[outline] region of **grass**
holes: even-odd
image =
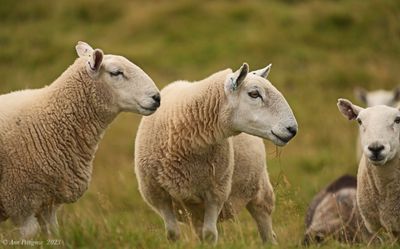
[[[353,98],[352,91],[356,85],[368,88],[392,88],[397,85],[400,48],[400,4],[393,0],[352,0],[310,1],[306,0],[264,1],[259,0],[247,1],[162,1],[88,0],[82,1],[0,0],[0,92],[5,93],[17,89],[41,87],[52,82],[76,57],[74,47],[77,40],[84,40],[108,53],[124,55],[143,68],[154,80],[160,88],[177,79],[198,80],[218,70],[229,67],[237,69],[244,60],[254,69],[273,63],[270,79],[284,94],[294,111],[300,126],[298,136],[287,146],[276,153],[276,147],[267,141],[268,167],[277,197],[276,209],[273,218],[280,245],[273,248],[298,248],[304,231],[303,220],[306,208],[313,195],[338,176],[347,173],[355,174],[357,167],[355,157],[356,125],[346,121],[337,110],[336,103],[338,97]],[[175,245],[166,241],[161,220],[141,199],[133,171],[134,138],[141,116],[123,113],[109,128],[97,152],[92,180],[89,190],[77,203],[64,206],[59,212],[62,246],[68,248],[210,248],[199,243],[188,229],[183,227],[183,240]],[[256,227],[249,215],[244,212],[237,221],[224,223],[219,228],[221,236],[217,248],[261,248]],[[10,240],[14,235],[10,222],[0,224],[1,238]],[[332,240],[321,248],[342,247]]]

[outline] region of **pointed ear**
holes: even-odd
[[[359,87],[356,87],[354,90],[354,94],[357,99],[364,104],[367,104],[367,99],[368,91],[363,88]]]
[[[393,98],[394,102],[396,102],[400,101],[400,86],[396,87],[393,91]]]
[[[102,50],[98,49],[95,49],[89,57],[87,57],[86,71],[87,71],[90,77],[95,78],[98,76],[101,66],[103,59],[103,54]]]
[[[93,52],[93,48],[88,44],[84,42],[80,41],[78,41],[78,42],[75,48],[76,48],[76,51],[79,57],[86,57],[90,56]]]
[[[338,101],[337,105],[339,109],[339,110],[348,120],[352,120],[356,119],[359,113],[359,112],[363,110],[364,109],[360,107],[352,104],[349,100],[345,99],[338,99]]]
[[[103,54],[102,50],[98,49],[95,49],[90,57],[88,64],[91,71],[92,70],[94,72],[98,72],[100,68],[103,58]]]
[[[253,74],[261,77],[266,79],[268,76],[272,66],[272,64],[270,64],[264,68],[257,70],[251,72],[251,74]]]
[[[247,75],[249,71],[249,67],[247,63],[243,63],[243,65],[236,71],[228,76],[229,77],[228,80],[227,85],[228,83],[228,88],[232,91],[234,91],[239,88],[242,82],[243,82]]]

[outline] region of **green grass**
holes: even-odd
[[[86,41],[108,53],[124,55],[143,68],[154,80],[160,88],[177,79],[199,80],[223,68],[237,68],[246,60],[254,70],[273,62],[270,80],[285,96],[292,107],[299,123],[299,134],[290,144],[276,153],[276,147],[267,141],[268,167],[277,197],[274,225],[280,244],[277,248],[299,248],[304,229],[303,219],[307,206],[313,195],[335,178],[345,173],[355,173],[357,168],[355,157],[356,124],[348,123],[336,109],[337,98],[342,97],[353,99],[352,90],[357,85],[372,89],[379,88],[392,88],[398,84],[400,61],[400,2],[393,0],[353,0],[309,1],[305,0],[265,1],[160,1],[88,0],[82,1],[60,0],[55,1],[37,0],[0,0],[0,91],[4,93],[18,89],[40,87],[49,84],[65,70],[76,57],[74,46],[78,40]],[[139,195],[133,169],[134,140],[140,116],[132,114],[122,114],[109,128],[99,148],[94,164],[93,180],[87,193],[76,203],[64,206],[59,213],[62,240],[66,248],[210,248],[196,240],[192,232],[183,226],[182,242],[171,244],[165,239],[162,221],[143,201]],[[244,211],[237,221],[224,223],[219,228],[221,236],[217,248],[262,248],[255,224]],[[16,234],[10,222],[0,225],[1,238],[10,239]],[[342,247],[335,242],[330,242],[322,248]]]

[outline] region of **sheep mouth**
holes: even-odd
[[[153,114],[158,108],[159,107],[153,107],[155,106],[149,107],[145,107],[139,104],[138,103],[138,107],[140,114],[145,115],[145,116]]]
[[[159,108],[157,107],[146,107],[148,108],[141,106],[142,109],[150,111],[155,111]]]
[[[386,160],[387,159],[383,156],[370,156],[369,158],[368,156],[368,161],[369,159],[370,163],[376,166],[379,166],[385,164]]]
[[[276,139],[284,144],[287,144],[291,139],[292,138],[282,137],[280,136],[275,133],[271,130],[271,133]]]
[[[145,107],[139,104],[140,108],[147,111],[152,111],[153,112],[157,110],[159,108],[157,106]]]

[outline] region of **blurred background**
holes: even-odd
[[[200,80],[217,71],[227,68],[238,69],[243,62],[249,62],[251,70],[273,64],[269,79],[284,95],[293,109],[299,124],[299,133],[291,143],[282,149],[266,141],[268,156],[268,169],[277,197],[276,208],[272,218],[281,248],[297,248],[304,231],[303,221],[306,208],[313,195],[337,177],[345,173],[355,174],[357,169],[356,154],[357,124],[346,121],[337,110],[336,103],[339,96],[354,100],[353,90],[356,85],[371,89],[392,89],[398,85],[400,62],[400,2],[393,0],[349,0],[313,1],[302,0],[266,1],[170,1],[86,0],[82,1],[60,0],[55,1],[35,0],[0,0],[0,89],[2,94],[19,89],[43,87],[58,77],[77,57],[74,47],[79,40],[85,41],[107,53],[124,55],[149,74],[160,88],[177,79]],[[204,248],[184,226],[182,242],[171,244],[166,241],[162,220],[144,203],[139,194],[133,168],[134,138],[141,116],[129,113],[120,115],[108,129],[95,158],[92,182],[88,191],[77,203],[63,206],[59,213],[62,239],[66,248]],[[217,248],[259,248],[261,245],[256,226],[247,213],[243,212],[238,220],[225,223],[219,227],[221,236]],[[1,237],[7,237],[12,226],[7,222],[0,225]],[[339,246],[333,241],[325,247]]]

